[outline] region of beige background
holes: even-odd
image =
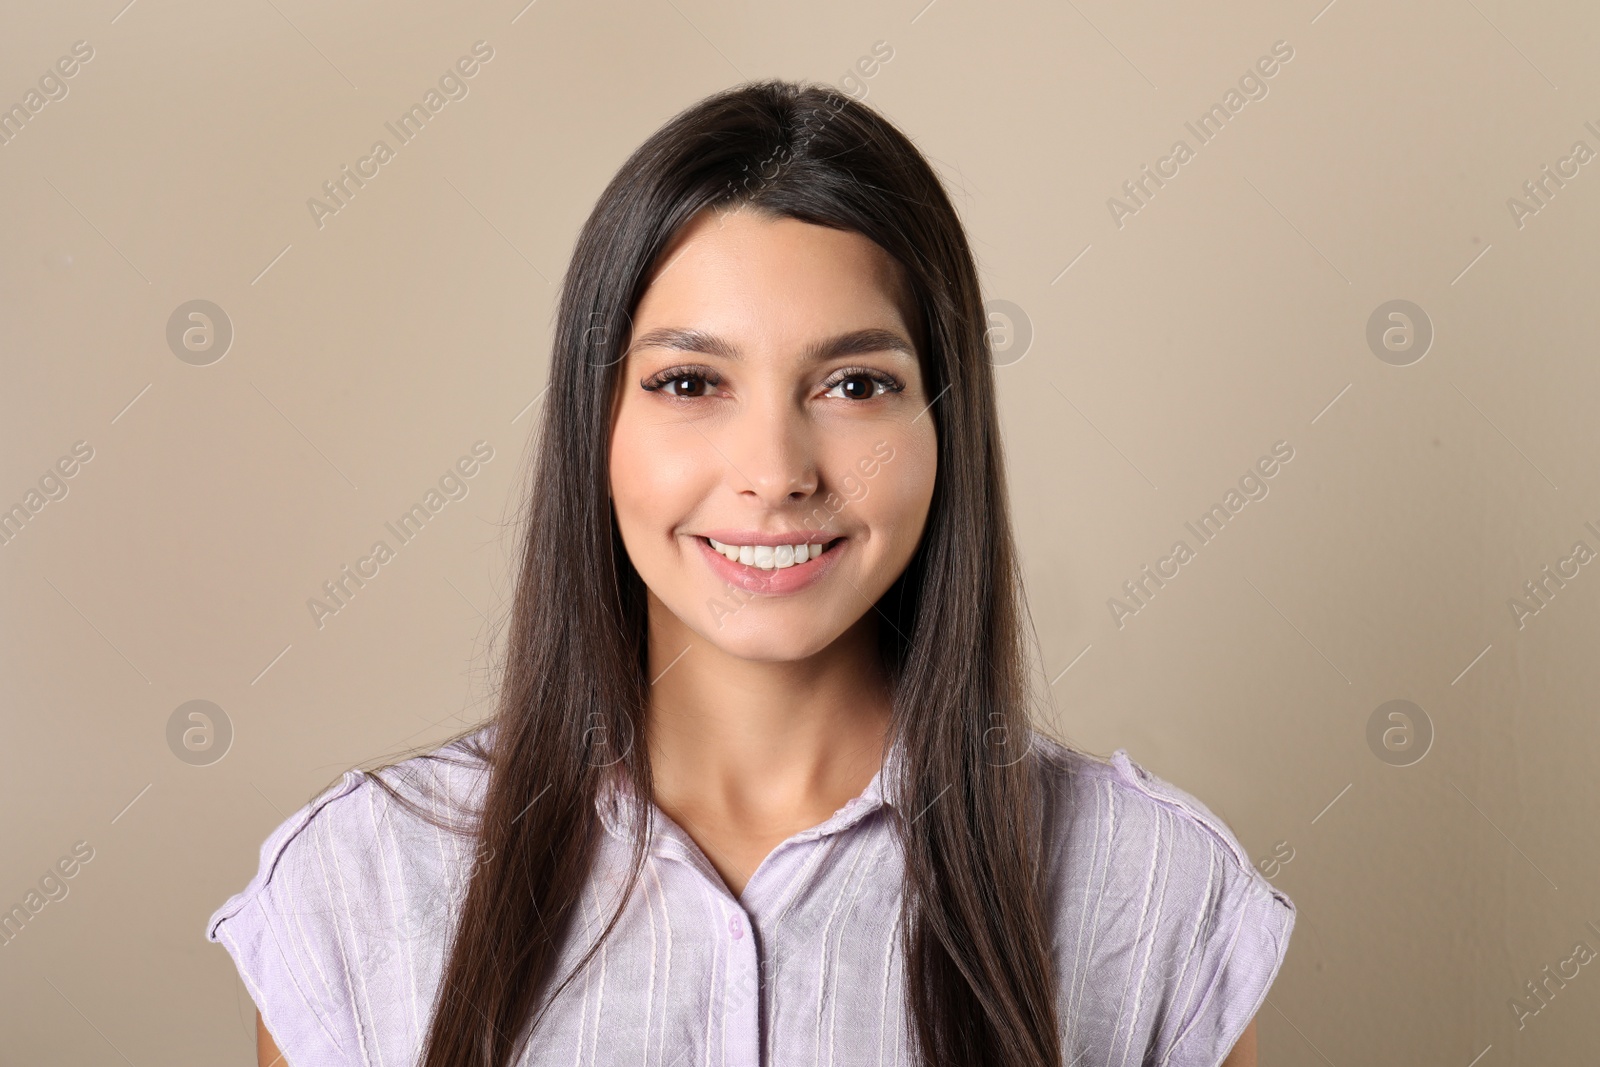
[[[510,3],[110,2],[7,5],[0,41],[0,105],[19,101],[81,39],[95,54],[0,152],[4,391],[0,507],[19,503],[79,440],[94,453],[0,553],[3,618],[0,905],[12,907],[80,840],[95,854],[0,954],[0,1062],[24,1064],[253,1063],[251,1004],[224,950],[203,940],[205,919],[253,874],[263,837],[346,767],[443,736],[486,712],[529,430],[539,415],[554,294],[578,225],[624,156],[678,108],[745,77],[803,76],[863,92],[932,157],[964,216],[991,296],[1020,307],[1032,344],[996,332],[1013,493],[1049,698],[1066,737],[1103,755],[1118,747],[1210,804],[1300,908],[1290,955],[1259,1019],[1263,1064],[1579,1064],[1600,1044],[1600,965],[1588,964],[1520,1029],[1508,1001],[1582,942],[1600,951],[1595,773],[1600,565],[1585,566],[1520,628],[1508,601],[1581,540],[1600,550],[1595,335],[1600,163],[1591,162],[1519,228],[1506,203],[1581,140],[1600,151],[1600,8],[1569,3],[1272,4],[976,3]],[[306,604],[480,439],[495,455],[418,538],[319,630]],[[479,39],[495,57],[320,230],[305,205]],[[1295,458],[1120,628],[1106,605],[1280,439]],[[176,708],[198,698],[220,706],[235,734],[223,760],[197,767],[177,758],[165,732]],[[236,334],[223,359],[191,366],[168,348],[167,320],[194,298],[220,305]],[[1368,317],[1394,298],[1419,304],[1436,334],[1423,359],[1397,367],[1368,347]],[[1394,698],[1418,704],[1435,736],[1421,761],[1393,767],[1366,740],[1374,710]],[[1282,39],[1294,54],[1210,144],[1186,130]],[[1182,137],[1195,156],[1120,228],[1106,203]],[[882,40],[894,54],[868,78],[852,70]]]

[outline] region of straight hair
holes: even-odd
[[[895,259],[918,313],[919,361],[937,436],[937,473],[925,531],[911,561],[878,603],[878,650],[893,692],[889,740],[904,746],[888,808],[905,867],[900,931],[909,1031],[919,1064],[977,1067],[1060,1067],[1065,1033],[1057,1019],[1052,920],[1044,901],[1041,803],[1046,747],[1031,745],[1025,607],[1009,512],[987,326],[974,260],[957,214],[933,169],[909,139],[875,110],[826,86],[768,79],[719,92],[677,114],[636,149],[605,188],[579,234],[560,294],[549,377],[521,526],[522,544],[495,709],[487,726],[461,734],[422,759],[471,759],[488,768],[481,802],[462,823],[444,822],[386,780],[394,762],[368,772],[397,802],[433,823],[473,837],[476,847],[425,1040],[423,1067],[508,1067],[519,1057],[557,996],[579,975],[616,925],[638,881],[651,833],[652,774],[643,738],[649,693],[645,587],[627,555],[610,509],[608,459],[612,411],[634,312],[663,250],[698,211],[736,207],[862,234]],[[569,973],[556,974],[563,942],[572,933],[603,831],[596,804],[611,774],[626,775],[636,809],[630,869],[615,909],[594,944]]]

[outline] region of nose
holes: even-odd
[[[775,510],[805,500],[815,493],[819,483],[813,425],[794,404],[774,402],[748,405],[735,419],[725,440],[732,482],[740,494],[756,498]]]

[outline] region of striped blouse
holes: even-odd
[[[897,926],[903,878],[898,845],[886,812],[892,776],[880,771],[862,793],[822,823],[789,837],[761,862],[741,895],[734,897],[696,844],[659,809],[645,868],[616,930],[546,1014],[521,1063],[544,1065],[883,1065],[912,1063]],[[1198,800],[1133,763],[1122,749],[1102,760],[1033,733],[1052,759],[1045,812],[1062,1060],[1069,1067],[1217,1067],[1262,1004],[1286,952],[1295,919],[1295,905],[1255,869],[1232,832]],[[439,830],[393,803],[366,771],[354,770],[285,821],[263,842],[257,874],[209,918],[206,937],[226,948],[290,1067],[396,1067],[417,1063],[443,969],[449,931],[470,869],[471,840]],[[629,857],[625,806],[603,791],[599,813],[606,830],[582,903],[583,920],[562,950],[561,974],[567,974],[608,918]],[[454,764],[418,759],[399,766],[440,791],[433,804],[479,803],[488,774],[481,762]],[[408,796],[426,796],[387,769],[384,777]]]

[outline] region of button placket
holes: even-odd
[[[876,776],[862,795],[850,799],[828,819],[777,844],[752,873],[741,894],[735,896],[693,838],[654,804],[650,805],[651,833],[650,851],[660,858],[677,861],[711,892],[710,935],[721,950],[721,1018],[713,1022],[720,1034],[720,1057],[715,1049],[716,1037],[706,1054],[731,1067],[760,1067],[764,1063],[761,1030],[765,1004],[771,1005],[772,989],[763,987],[768,964],[763,958],[760,916],[780,917],[788,904],[813,879],[816,865],[843,838],[852,836],[857,824],[869,819],[887,802]],[[602,819],[612,834],[627,844],[634,829],[633,809],[620,806],[614,818],[602,807]]]
[[[760,1067],[760,1011],[761,1007],[759,977],[760,963],[758,945],[748,916],[736,905],[727,906],[721,936],[724,944],[726,964],[724,979],[723,1011],[724,1031],[724,1062],[733,1067]]]

